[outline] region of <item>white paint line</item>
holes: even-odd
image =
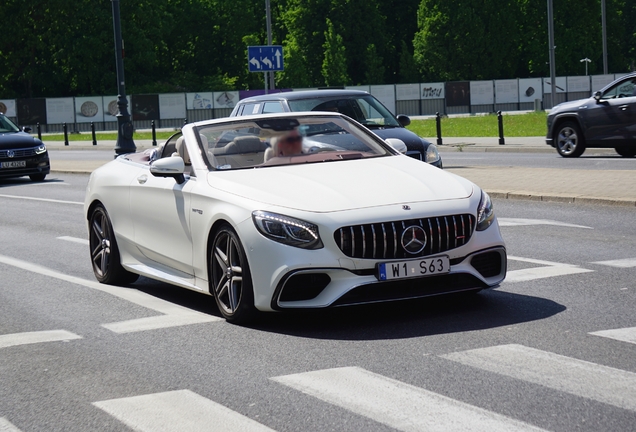
[[[543,265],[543,267],[538,267],[508,271],[504,282],[512,283],[517,282],[522,282],[544,278],[583,273],[593,272],[593,270],[585,269],[575,265],[525,258],[512,256],[508,256],[508,260],[513,260],[531,263],[534,264]]]
[[[623,259],[603,261],[592,262],[592,264],[596,264],[603,265],[620,268],[631,268],[636,267],[636,258],[626,258],[628,259]]]
[[[0,194],[0,197],[7,198],[19,199],[28,200],[39,201],[57,203],[66,204],[81,205],[85,204],[82,202],[66,201],[62,200],[58,200],[42,198],[31,197],[17,196],[12,195]]]
[[[86,239],[72,237],[66,236],[60,236],[62,237],[57,237],[57,239],[66,241],[73,242],[88,246],[89,245],[89,241]]]
[[[591,227],[578,225],[562,222],[551,220],[532,219],[516,218],[501,218],[497,218],[499,226],[522,226],[545,225],[549,225],[567,227],[587,229],[594,229]]]
[[[167,392],[95,402],[92,404],[101,409],[136,431],[143,432],[170,432],[177,431],[182,432],[207,431],[211,432],[222,431],[269,432],[273,430],[249,418],[226,407],[201,396],[189,390],[179,390]]]
[[[276,377],[270,379],[309,395],[351,411],[400,431],[438,431],[463,430],[495,432],[500,431],[537,431],[541,429],[514,419],[477,407],[386,377],[378,375],[358,367],[344,367]]]
[[[123,332],[143,331],[147,330],[170,327],[176,325],[181,325],[221,321],[221,318],[197,312],[152,296],[132,288],[127,288],[99,283],[68,275],[31,263],[6,256],[0,254],[0,262],[9,265],[46,276],[51,277],[101,291],[128,301],[143,307],[165,314],[166,315],[145,318],[117,323],[103,324],[104,327],[116,332],[119,328]]]
[[[77,339],[81,339],[82,337],[73,333],[63,330],[52,330],[50,331],[40,331],[19,333],[0,335],[0,349],[14,346],[47,342],[66,341]]]
[[[0,417],[0,432],[21,432],[20,430],[7,420],[3,417]]]
[[[636,344],[636,327],[632,327],[630,328],[626,328],[607,330],[592,332],[588,334],[613,339],[620,341],[629,343]]]
[[[535,349],[515,344],[511,344],[453,353],[441,356],[446,359],[491,372],[540,385],[577,396],[616,406],[627,410],[636,411],[636,374],[630,372]]]

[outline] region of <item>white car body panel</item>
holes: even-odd
[[[120,251],[122,266],[129,271],[186,288],[211,294],[208,278],[209,247],[218,223],[230,223],[240,239],[251,270],[255,308],[265,311],[293,308],[317,308],[331,306],[354,288],[379,285],[374,270],[378,263],[396,260],[349,257],[341,251],[334,237],[335,231],[345,226],[465,214],[472,214],[475,219],[482,196],[480,189],[468,180],[402,155],[284,166],[269,166],[257,169],[209,170],[197,140],[196,127],[223,122],[219,120],[183,126],[183,135],[192,163],[191,175],[186,174],[184,183],[180,184],[173,178],[156,177],[151,174],[148,162],[136,162],[134,157],[121,156],[93,172],[88,184],[85,202],[85,214],[89,217],[92,206],[100,202],[108,211]],[[476,289],[497,286],[505,276],[505,246],[495,217],[491,226],[482,231],[474,230],[467,244],[442,252],[453,261],[450,274],[467,274],[480,284]],[[315,250],[303,249],[274,241],[259,232],[252,219],[252,213],[257,210],[281,214],[317,225],[324,247]],[[279,299],[281,286],[297,273],[329,275],[330,283],[314,298],[291,301]],[[503,273],[484,278],[471,264],[471,254],[494,250],[503,255]]]

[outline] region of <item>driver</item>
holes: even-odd
[[[293,129],[281,135],[271,139],[271,148],[267,149],[265,156],[265,161],[273,157],[282,157],[293,156],[302,154],[302,144],[303,138],[300,134],[297,129]]]

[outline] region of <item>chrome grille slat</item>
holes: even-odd
[[[34,156],[36,155],[35,150],[36,149],[15,149],[17,150],[13,150],[14,154],[13,158],[27,157]],[[8,158],[8,152],[11,150],[0,150],[0,158]]]
[[[360,225],[342,227],[334,232],[334,239],[343,253],[349,257],[365,259],[395,259],[412,258],[438,254],[467,244],[472,235],[475,224],[475,216],[468,214],[460,214],[458,215],[447,215],[427,218],[409,219],[394,221],[379,222]],[[426,245],[420,253],[415,255],[405,252],[401,245],[401,238],[405,230],[412,225],[419,225],[424,231],[427,237]]]

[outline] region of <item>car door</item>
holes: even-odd
[[[186,175],[186,181],[180,185],[174,178],[154,177],[148,169],[139,172],[132,182],[130,189],[130,205],[133,222],[135,243],[142,255],[151,261],[150,265],[160,264],[191,276],[193,275],[192,248],[192,239],[190,225],[191,203],[191,192],[197,180]]]
[[[600,145],[606,147],[615,147],[624,145],[636,137],[636,94],[635,78],[631,78],[619,82],[603,92],[600,98],[596,103],[592,102],[582,114],[587,126],[586,141],[591,145]]]

